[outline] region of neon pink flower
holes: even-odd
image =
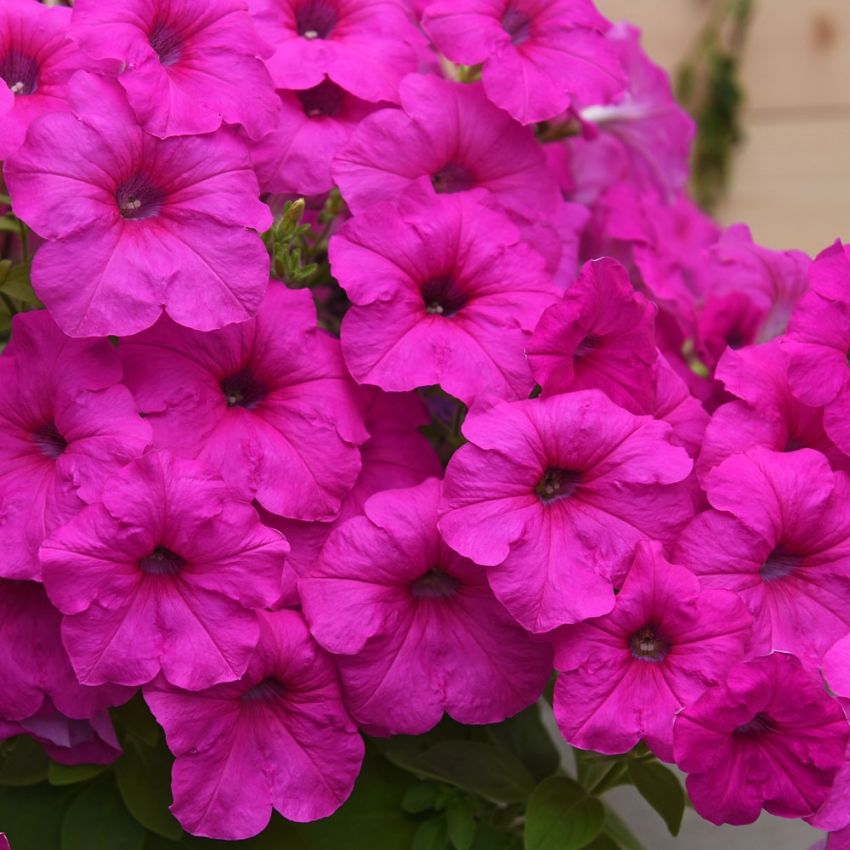
[[[776,649],[793,652],[805,662],[816,664],[831,645],[850,630],[850,512],[846,511],[850,492],[850,476],[833,472],[824,456],[807,448],[791,453],[776,453],[757,447],[728,458],[706,475],[704,486],[713,510],[697,515],[677,543],[676,560],[694,570],[705,585],[738,591],[755,615],[753,654],[764,654]]]
[[[271,223],[270,211],[258,199],[258,185],[245,146],[231,131],[159,141],[139,128],[118,83],[80,71],[70,83],[71,102],[78,117],[63,113],[46,115],[33,124],[23,147],[6,163],[5,172],[15,210],[46,242],[38,251],[32,269],[33,285],[64,332],[78,336],[134,333],[153,324],[164,308],[176,322],[206,330],[249,318],[256,312],[268,281],[268,255],[260,238],[248,229],[265,230]],[[66,273],[73,267],[73,281]]]
[[[733,666],[725,683],[711,688],[676,717],[674,729],[674,752],[677,765],[688,774],[687,791],[698,813],[713,823],[747,824],[756,820],[762,808],[774,815],[793,818],[813,814],[827,798],[850,736],[850,727],[837,701],[829,696],[818,679],[802,667],[798,659],[780,652]]]
[[[615,50],[603,35],[610,24],[597,12],[591,0],[434,0],[425,9],[422,24],[441,52],[455,62],[468,65],[483,64],[482,79],[488,98],[524,125],[557,117],[576,101],[584,104],[607,102],[623,89],[625,78]]]
[[[697,472],[702,477],[726,458],[757,445],[779,452],[808,448],[816,449],[827,457],[834,469],[850,470],[850,459],[837,448],[823,430],[823,409],[804,405],[794,397],[789,386],[786,361],[779,339],[759,346],[749,346],[737,351],[728,348],[721,358],[714,376],[723,383],[727,391],[738,398],[716,409],[705,432],[705,438],[697,464]]]
[[[89,685],[107,682],[129,685],[145,684],[162,672],[170,684],[200,690],[218,682],[236,680],[244,673],[259,633],[254,609],[272,604],[279,595],[283,558],[289,547],[278,533],[262,525],[251,506],[234,498],[230,490],[206,466],[156,451],[132,463],[112,478],[101,503],[90,506],[46,540],[41,550],[45,585],[52,602],[64,613],[63,640],[80,681]]]
[[[4,0],[0,10],[0,160],[6,159],[20,147],[31,123],[41,115],[55,111],[67,111],[67,82],[71,75],[86,64],[86,57],[79,52],[67,36],[72,11],[64,7],[49,8],[34,0]]]
[[[456,451],[447,468],[439,528],[446,542],[462,555],[489,567],[489,581],[497,597],[520,623],[531,631],[546,631],[557,626],[608,613],[614,605],[613,586],[621,584],[638,541],[652,537],[669,543],[692,514],[691,499],[680,484],[693,466],[685,451],[669,443],[670,425],[645,417],[637,417],[611,403],[600,391],[590,390],[500,405],[466,419],[463,431],[470,443]]]
[[[338,342],[316,327],[316,312],[308,290],[292,291],[279,284],[272,284],[256,319],[207,334],[180,328],[165,317],[153,328],[125,341],[120,348],[127,382],[154,433],[154,445],[208,462],[246,499],[254,499],[271,512],[299,520],[333,519],[361,469],[357,446],[367,439],[352,383],[343,363]]]
[[[531,369],[544,394],[595,388],[603,391],[612,401],[634,413],[648,412],[654,396],[655,380],[653,369],[657,356],[654,338],[654,319],[656,308],[632,288],[626,269],[615,260],[605,258],[586,264],[562,301],[546,309],[527,348]]]
[[[384,101],[398,102],[399,86],[403,75],[417,70],[418,54],[424,40],[407,13],[404,3],[393,0],[248,0],[259,34],[276,49],[266,63],[277,88],[304,90],[319,85],[325,76],[355,96],[371,102]]]
[[[121,365],[114,347],[107,340],[70,340],[57,327],[46,311],[20,313],[13,321],[13,337],[0,362],[0,526],[0,577],[41,580],[37,553],[44,536],[65,523],[87,503],[97,500],[113,474],[128,462],[141,455],[151,440],[151,428],[139,416],[132,396],[121,382]]]
[[[546,643],[533,641],[505,612],[488,587],[484,570],[449,549],[441,540],[436,526],[440,481],[430,479],[416,487],[377,494],[367,502],[364,515],[349,520],[331,534],[315,567],[299,582],[302,604],[311,632],[323,647],[340,655],[337,660],[347,704],[355,719],[371,734],[419,734],[433,727],[445,712],[458,721],[473,724],[500,722],[538,699],[551,671],[551,651]]]
[[[218,685],[196,694],[155,685],[145,688],[145,698],[159,723],[164,727],[168,746],[177,758],[172,772],[173,812],[184,827],[193,834],[231,840],[250,837],[264,830],[273,808],[289,820],[303,822],[325,817],[333,813],[349,796],[362,761],[365,746],[342,703],[337,675],[331,661],[313,642],[299,613],[281,611],[260,614],[260,638],[245,675],[237,682]]]
[[[159,138],[208,133],[219,129],[223,122],[242,125],[251,138],[258,138],[274,128],[278,114],[278,104],[269,75],[259,57],[271,52],[258,38],[244,3],[239,0],[190,0],[178,3],[167,0],[112,0],[108,4],[95,0],[75,0],[71,35],[86,52],[98,59],[114,60],[123,69],[118,79],[141,126]]]
[[[485,188],[499,205],[528,220],[549,217],[561,203],[560,194],[546,167],[544,156],[530,129],[518,126],[509,116],[488,102],[479,86],[459,84],[432,76],[410,75],[401,86],[401,110],[383,109],[366,118],[355,132],[349,145],[338,155],[331,171],[347,203],[355,214],[380,201],[394,201],[414,182],[437,194],[457,194]]]
[[[388,204],[379,204],[353,217],[332,240],[330,254],[333,271],[354,305],[346,314],[342,327],[343,354],[354,379],[395,392],[438,383],[448,392],[469,404],[487,396],[499,399],[527,398],[534,384],[523,350],[542,311],[556,300],[556,292],[537,255],[520,242],[517,230],[503,213],[485,208],[473,198],[461,196],[430,197],[415,189],[401,199],[397,210]]]
[[[586,105],[579,113],[583,121],[593,124],[603,136],[616,140],[616,148],[623,162],[621,179],[628,179],[644,190],[654,190],[668,201],[674,200],[684,188],[688,177],[690,145],[695,131],[694,122],[675,100],[667,73],[650,61],[640,46],[640,30],[628,24],[622,23],[611,26],[605,37],[626,71],[627,87],[624,93],[614,98],[614,102],[590,101],[601,105]]]
[[[670,439],[673,444],[683,446],[694,459],[699,455],[707,425],[709,421],[709,415],[699,400],[692,395],[687,385],[678,375],[663,355],[659,354],[656,361],[655,393],[652,408],[646,412],[671,425],[672,429]]]
[[[110,706],[125,702],[132,694],[132,690],[114,685],[88,687],[78,682],[60,638],[61,615],[50,603],[41,585],[31,582],[0,580],[0,672],[4,685],[0,693],[0,720],[21,723],[20,731],[29,731],[47,738],[56,737],[47,734],[46,719],[59,712],[67,719],[90,720]]]
[[[337,518],[330,522],[308,522],[281,518],[260,509],[260,515],[264,523],[282,532],[292,548],[285,564],[284,587],[279,605],[298,605],[297,578],[313,567],[330,532],[350,517],[362,514],[368,498],[377,492],[415,486],[428,477],[442,477],[442,466],[431,444],[419,429],[431,421],[421,400],[414,394],[386,393],[376,388],[365,389],[364,423],[370,438],[360,447],[362,467],[353,487],[343,499]]]
[[[850,346],[850,257],[839,241],[818,256],[810,268],[809,276],[810,290],[797,304],[781,344],[788,357],[788,380],[793,394],[803,403],[812,406],[824,406],[824,427],[827,434],[845,454],[850,454],[850,362],[847,357]]]
[[[749,641],[752,618],[737,595],[719,590],[700,590],[699,582],[690,571],[665,561],[659,544],[640,542],[634,560],[610,614],[558,629],[555,640],[555,667],[561,673],[557,680],[554,708],[560,730],[570,745],[609,754],[627,753],[643,738],[657,756],[672,762],[673,716],[683,707],[692,703],[708,686],[719,683],[730,666],[743,657]]]
[[[253,148],[252,155],[261,187],[267,191],[288,194],[316,195],[330,191],[334,184],[330,171],[331,163],[336,154],[347,144],[354,130],[363,118],[374,110],[375,106],[352,95],[330,80],[325,79],[313,88],[297,91],[280,91],[281,116],[277,129],[269,134]]]

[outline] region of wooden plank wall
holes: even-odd
[[[799,247],[814,254],[839,236],[850,242],[850,0],[756,0],[756,11],[749,35],[742,70],[746,101],[743,117],[746,140],[735,160],[731,191],[718,214],[723,222],[748,221],[758,242],[774,248]],[[675,69],[689,51],[706,16],[710,0],[596,0],[601,11],[612,20],[629,20],[642,28],[644,45],[651,58],[667,69]]]

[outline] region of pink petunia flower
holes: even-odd
[[[6,159],[20,147],[32,122],[41,115],[56,111],[67,111],[67,83],[72,74],[89,63],[68,37],[71,11],[63,7],[49,8],[35,0],[5,0],[0,7],[0,160]]]
[[[803,403],[812,406],[824,406],[824,427],[829,437],[846,454],[850,455],[850,349],[850,256],[839,241],[816,257],[809,271],[810,290],[797,304],[781,344],[788,357],[788,380],[793,394]]]
[[[699,455],[709,418],[709,414],[669,363],[664,355],[659,353],[656,363],[655,392],[652,407],[645,412],[671,425],[672,431],[670,439],[673,444],[683,446],[694,459]]]
[[[181,328],[165,317],[153,328],[123,342],[120,348],[127,383],[154,432],[154,445],[210,463],[245,499],[255,499],[268,511],[298,520],[333,519],[361,469],[358,446],[367,439],[353,384],[342,361],[339,343],[316,326],[316,312],[309,292],[272,283],[256,319],[207,334]]]
[[[745,656],[753,619],[738,596],[730,592],[702,589],[692,572],[665,561],[659,544],[640,542],[634,560],[610,614],[561,628],[555,634],[555,668],[560,671],[555,692],[555,716],[562,734],[571,745],[608,754],[626,753],[643,738],[657,756],[672,762],[673,722],[676,712],[693,702],[708,686],[720,683],[730,666]]]
[[[487,101],[480,86],[455,83],[432,76],[409,75],[401,86],[401,110],[383,109],[364,119],[349,144],[337,157],[331,171],[347,203],[355,214],[380,201],[394,201],[412,184],[417,183],[434,194],[457,194],[485,188],[501,207],[529,220],[551,216],[561,203],[560,194],[546,167],[544,156],[530,129],[517,125],[510,117]]]
[[[828,695],[821,682],[792,655],[777,653],[733,666],[725,683],[712,687],[676,717],[674,729],[674,754],[677,765],[688,774],[687,791],[698,813],[715,824],[747,824],[756,820],[762,808],[774,815],[793,818],[811,815],[826,799],[850,738],[850,727],[837,701]]]
[[[850,498],[850,478],[843,472],[833,472],[825,458],[810,448],[783,454],[758,447],[730,457],[709,472],[703,483],[712,509],[696,516],[677,542],[676,561],[690,567],[706,586],[735,590],[745,599],[755,617],[752,653],[763,654],[775,650],[792,651],[806,663],[817,664],[830,646],[850,630],[850,512],[846,509]]]
[[[219,129],[223,122],[242,125],[250,137],[257,138],[274,129],[279,108],[270,77],[259,57],[272,51],[258,39],[245,4],[239,0],[135,0],[75,0],[72,21],[72,37],[88,53],[99,60],[114,60],[122,69],[118,79],[140,124],[149,132],[161,138],[208,133]]]
[[[98,687],[89,687],[78,682],[60,638],[61,615],[50,603],[42,586],[33,582],[0,580],[0,673],[4,685],[0,693],[0,720],[19,724],[19,732],[27,731],[59,744],[58,728],[72,729],[74,720],[91,721],[111,706],[125,702],[133,694],[130,689],[111,684]],[[58,714],[65,718],[63,724],[54,722]]]
[[[617,151],[623,161],[621,179],[628,179],[644,190],[654,190],[670,202],[684,190],[688,178],[690,145],[695,129],[694,121],[677,103],[672,91],[668,74],[649,60],[640,45],[640,30],[626,23],[617,23],[607,31],[606,37],[622,64],[627,76],[627,89],[612,102],[587,105],[578,112],[582,120],[593,125],[602,136],[616,140]]]
[[[716,408],[705,432],[705,437],[697,464],[697,472],[702,477],[726,458],[757,445],[778,452],[791,452],[803,448],[816,449],[827,457],[834,469],[850,470],[850,458],[839,450],[826,434],[823,425],[823,409],[803,404],[793,396],[789,385],[786,360],[779,339],[762,345],[746,347],[738,351],[727,349],[717,365],[715,376],[737,399]]]
[[[421,400],[413,393],[387,393],[375,388],[364,391],[364,423],[370,437],[360,448],[362,466],[354,485],[342,501],[338,516],[331,522],[309,522],[282,518],[260,509],[262,521],[283,533],[291,547],[285,566],[283,591],[279,606],[298,605],[297,578],[313,567],[330,532],[347,519],[362,514],[367,499],[377,492],[411,487],[430,477],[442,477],[442,466],[431,444],[419,429],[431,421]]]
[[[474,199],[460,195],[431,197],[414,189],[401,198],[397,209],[381,203],[354,216],[331,241],[330,255],[333,272],[353,303],[343,322],[341,335],[345,361],[356,381],[377,385],[388,391],[400,391],[438,383],[448,392],[469,404],[482,398],[511,399],[527,398],[534,384],[525,355],[525,346],[542,311],[558,297],[539,257],[520,241],[517,230],[503,213],[487,209]]]
[[[62,628],[63,640],[80,681],[87,684],[114,683],[129,685],[145,684],[162,672],[170,683],[193,690],[242,677],[259,636],[255,609],[272,604],[279,595],[283,558],[289,548],[280,534],[262,525],[252,507],[239,499],[205,465],[153,451],[114,475],[100,503],[90,506],[46,540],[41,549],[45,586],[52,602],[66,615]]]
[[[501,607],[488,586],[485,570],[450,550],[440,538],[436,524],[441,482],[431,478],[417,487],[375,494],[365,505],[365,515],[348,520],[330,535],[317,564],[298,582],[302,604],[311,633],[324,648],[336,654],[346,702],[354,718],[370,735],[419,734],[435,726],[445,712],[460,722],[476,724],[500,722],[538,699],[551,672],[551,651],[547,643],[530,638]]]
[[[587,263],[562,301],[547,309],[541,318],[527,347],[529,363],[534,376],[546,394],[594,388],[602,390],[612,401],[634,413],[647,413],[654,397],[655,379],[653,371],[657,356],[654,335],[655,306],[634,290],[624,267],[609,257]]]
[[[488,577],[496,596],[522,625],[535,633],[610,612],[615,602],[613,587],[622,582],[638,541],[649,538],[670,542],[694,512],[690,497],[682,485],[693,465],[686,452],[670,443],[670,425],[645,417],[636,417],[614,404],[595,389],[502,405],[467,417],[462,431],[470,442],[457,451],[447,467],[439,530],[450,547],[479,564],[489,566]]]
[[[277,128],[266,136],[252,148],[252,156],[261,187],[265,191],[288,194],[317,195],[330,191],[335,186],[330,172],[332,159],[347,144],[355,129],[366,116],[375,110],[375,106],[350,94],[335,83],[326,78],[313,88],[295,91],[279,91],[281,115]]]
[[[289,820],[303,822],[330,816],[349,796],[362,761],[365,746],[341,701],[339,681],[332,662],[313,642],[300,615],[292,610],[260,614],[260,638],[244,676],[237,682],[217,685],[198,694],[169,688],[158,682],[145,689],[145,698],[159,723],[165,728],[167,744],[176,757],[172,774],[173,812],[185,829],[196,835],[232,840],[254,836],[266,827],[273,808]]]
[[[116,350],[107,340],[75,340],[64,336],[45,310],[18,314],[13,321],[13,337],[0,361],[0,527],[0,577],[41,580],[41,568],[36,554],[44,537],[76,514],[87,503],[97,500],[113,474],[132,459],[140,456],[151,441],[151,427],[139,417],[133,398],[121,381],[121,367]]]
[[[407,13],[404,3],[399,0],[249,0],[249,7],[260,34],[275,50],[266,62],[276,88],[304,90],[318,86],[325,76],[356,97],[372,102],[383,101],[398,102],[400,81],[404,75],[417,70],[418,56],[425,40]]]
[[[117,82],[79,71],[70,82],[71,103],[78,117],[64,113],[47,114],[33,124],[23,147],[5,164],[5,175],[16,211],[46,242],[37,252],[32,269],[33,286],[63,330],[73,336],[130,334],[152,325],[164,308],[176,322],[204,330],[247,319],[256,312],[268,282],[268,254],[259,236],[248,229],[264,230],[271,225],[271,213],[258,199],[259,190],[246,148],[233,132],[224,130],[212,135],[159,140],[139,127]]]
[[[425,8],[423,26],[440,50],[452,61],[468,65],[482,64],[483,85],[489,99],[524,125],[557,117],[573,104],[607,103],[624,88],[625,77],[614,47],[603,37],[610,24],[598,13],[590,0],[434,0]]]

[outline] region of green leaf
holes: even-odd
[[[499,724],[486,727],[488,735],[494,743],[521,759],[531,772],[535,779],[539,781],[555,773],[560,765],[560,754],[543,724],[539,704],[534,704],[518,714]]]
[[[42,306],[32,287],[30,276],[30,264],[18,264],[10,269],[0,285],[1,292],[21,302],[35,306]]]
[[[118,787],[126,807],[136,820],[148,829],[166,838],[177,840],[183,835],[183,830],[168,809],[172,802],[171,787],[171,768],[174,760],[162,740],[155,748],[131,739],[125,743],[125,751],[115,766]]]
[[[147,706],[140,692],[128,702],[121,706],[110,710],[111,717],[122,741],[129,735],[150,746],[156,746],[162,738],[163,732]]]
[[[409,847],[417,827],[417,821],[402,810],[401,803],[408,788],[417,782],[414,777],[397,768],[368,746],[365,761],[351,797],[332,817],[306,824],[291,823],[280,818],[274,818],[271,827],[255,840],[252,846],[258,850],[327,850],[338,847],[347,850],[403,850]]]
[[[49,761],[42,746],[32,738],[27,735],[19,735],[3,743],[0,747],[0,785],[16,787],[34,785],[44,781],[47,777]]]
[[[60,847],[63,816],[74,791],[68,788],[56,788],[44,783],[39,785],[23,788],[0,788],[0,824],[14,850],[53,850]]]
[[[524,839],[525,850],[578,850],[585,847],[598,836],[602,829],[604,818],[604,807],[598,799],[588,796],[579,784],[565,777],[552,777],[545,780],[536,787],[528,802]]]
[[[486,823],[480,822],[477,826],[473,844],[470,850],[522,850],[521,844],[518,838],[512,834]]]
[[[606,835],[602,834],[589,844],[586,846],[586,850],[620,850],[619,846],[613,839]]]
[[[613,839],[622,850],[647,850],[644,846],[627,825],[612,808],[606,805],[605,808],[605,818],[603,828],[603,833]]]
[[[475,836],[476,828],[476,821],[472,811],[465,803],[459,800],[455,800],[446,807],[446,821],[448,837],[455,850],[470,850]]]
[[[447,834],[446,822],[443,817],[436,817],[420,823],[414,835],[410,850],[446,850]]]
[[[640,794],[662,818],[671,834],[676,836],[680,829],[685,807],[685,793],[677,776],[668,768],[656,761],[640,761],[630,760],[628,764],[629,775]]]
[[[432,783],[420,783],[410,787],[406,792],[402,799],[401,806],[404,811],[413,814],[418,814],[435,808],[439,793],[438,787]]]
[[[145,830],[127,811],[114,784],[110,781],[98,781],[85,788],[73,801],[67,809],[62,827],[61,850],[143,850],[146,836]]]
[[[497,802],[506,803],[524,801],[534,788],[534,777],[520,760],[511,754],[486,743],[475,741],[445,741],[436,744],[418,756],[417,762],[424,772],[458,787]]]
[[[51,785],[58,786],[71,785],[87,781],[101,774],[107,769],[107,765],[86,764],[74,765],[67,765],[51,762],[48,768],[47,778]]]

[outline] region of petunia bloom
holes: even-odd
[[[518,231],[503,213],[482,207],[474,198],[459,196],[430,197],[413,189],[400,199],[397,210],[388,204],[378,204],[353,217],[331,241],[330,255],[333,272],[353,303],[344,320],[341,333],[345,360],[355,380],[398,392],[436,383],[468,404],[483,398],[510,399],[527,398],[534,384],[524,350],[541,312],[558,297],[540,257],[519,241]]]
[[[89,506],[46,540],[41,549],[45,586],[52,602],[66,615],[62,627],[63,640],[79,680],[89,685],[110,682],[127,685],[145,684],[162,672],[170,683],[193,690],[242,677],[260,631],[254,609],[268,606],[278,599],[283,561],[288,548],[280,534],[262,525],[252,506],[238,499],[205,465],[153,451],[114,475],[100,502]]]
[[[276,87],[283,89],[309,89],[320,84],[326,75],[336,84],[357,97],[372,102],[383,101],[398,102],[399,85],[404,75],[417,70],[418,54],[424,40],[407,13],[404,3],[399,0],[248,0],[259,33],[275,50],[266,62]]]
[[[670,425],[647,417],[637,417],[614,404],[597,390],[584,391],[498,405],[485,412],[468,415],[462,430],[469,442],[455,453],[447,467],[439,528],[446,542],[459,553],[490,568],[487,574],[496,596],[524,627],[537,632],[607,613],[614,605],[613,587],[621,584],[639,540],[655,538],[669,544],[693,513],[692,501],[682,485],[693,465],[686,452],[670,443]]]
[[[293,91],[279,91],[281,114],[277,127],[252,147],[251,151],[261,188],[265,191],[287,194],[316,195],[330,191],[335,186],[330,171],[333,158],[348,142],[355,129],[366,116],[375,110],[376,106],[354,96],[326,77],[321,83],[308,89]]]
[[[714,823],[748,824],[756,820],[762,808],[772,814],[791,818],[812,815],[827,798],[850,736],[850,728],[838,702],[827,693],[820,681],[791,654],[777,653],[733,666],[725,682],[711,688],[676,717],[674,729],[674,754],[677,765],[688,774],[687,790],[697,812]]]
[[[90,64],[68,37],[72,10],[62,7],[49,8],[36,0],[5,0],[0,7],[0,160],[6,159],[20,147],[32,122],[41,115],[56,111],[67,111],[67,82],[74,72]]]
[[[546,309],[527,348],[531,369],[544,394],[595,388],[601,390],[613,401],[633,413],[649,412],[655,393],[654,368],[657,356],[654,334],[655,306],[634,290],[625,268],[614,259],[604,258],[586,264],[562,301]]]
[[[745,656],[753,619],[736,593],[700,588],[699,581],[689,570],[665,561],[659,544],[641,542],[611,614],[560,628],[555,634],[555,668],[560,671],[555,690],[555,717],[566,740],[574,746],[610,754],[626,753],[643,739],[659,758],[672,762],[673,720],[679,709],[692,703],[708,686],[720,683],[730,666]]]
[[[755,616],[752,652],[760,655],[775,650],[791,651],[805,663],[816,666],[828,648],[850,630],[850,512],[846,509],[850,498],[850,477],[844,472],[833,472],[824,456],[810,449],[781,454],[758,447],[730,457],[708,473],[703,483],[712,509],[696,516],[677,542],[676,560],[692,569],[706,586],[738,591]]]
[[[127,383],[154,432],[154,445],[207,462],[247,499],[255,499],[268,511],[298,520],[333,520],[361,468],[358,446],[367,439],[354,385],[343,364],[339,343],[316,326],[316,312],[308,290],[292,291],[280,284],[271,285],[256,319],[207,334],[181,328],[165,317],[153,328],[123,342],[120,348]]]
[[[829,437],[846,454],[850,455],[850,349],[850,259],[847,248],[837,241],[817,257],[809,271],[810,290],[796,305],[781,345],[788,357],[788,378],[792,393],[804,404],[824,407],[824,427]]]
[[[141,126],[159,138],[208,133],[219,129],[223,122],[242,125],[250,137],[257,138],[275,128],[279,105],[269,75],[259,57],[271,52],[258,38],[242,0],[109,0],[75,0],[71,34],[86,52],[99,60],[113,60],[122,70],[118,79]]]
[[[610,24],[598,13],[591,0],[434,0],[424,9],[423,25],[439,49],[454,62],[469,65],[482,64],[482,80],[488,98],[524,125],[557,117],[573,104],[606,103],[624,88],[625,77],[616,52],[604,35]]]
[[[87,503],[97,500],[114,473],[145,450],[151,440],[151,427],[140,418],[129,390],[121,382],[121,367],[115,347],[105,340],[77,340],[66,337],[45,311],[31,311],[14,317],[12,339],[0,360],[0,536],[0,576],[17,579],[41,579],[37,552],[44,537],[73,517]]]
[[[341,700],[339,682],[333,664],[310,637],[301,615],[291,610],[260,614],[260,637],[244,676],[237,682],[218,685],[198,693],[172,689],[159,682],[144,689],[146,701],[165,731],[168,745],[176,757],[172,774],[173,812],[185,829],[196,835],[232,840],[254,836],[266,827],[273,808],[289,820],[303,822],[330,816],[349,796],[363,759],[364,745]]]
[[[61,328],[71,336],[117,335],[133,333],[152,325],[164,309],[178,323],[205,330],[250,318],[257,310],[268,282],[269,257],[260,237],[248,228],[264,231],[272,222],[270,211],[259,201],[257,181],[246,148],[233,131],[223,130],[211,135],[159,140],[139,127],[118,82],[78,71],[69,85],[74,112],[46,114],[31,126],[25,145],[4,165],[15,212],[46,241],[37,252],[32,269],[33,286]]]
[[[433,727],[445,712],[462,723],[498,723],[538,699],[551,671],[551,652],[547,643],[530,638],[512,619],[488,588],[485,570],[450,550],[441,539],[436,525],[441,483],[431,478],[415,488],[378,493],[365,504],[365,515],[349,519],[331,534],[316,565],[298,582],[302,604],[312,634],[323,647],[336,654],[347,705],[358,723],[371,734],[419,734]]]

